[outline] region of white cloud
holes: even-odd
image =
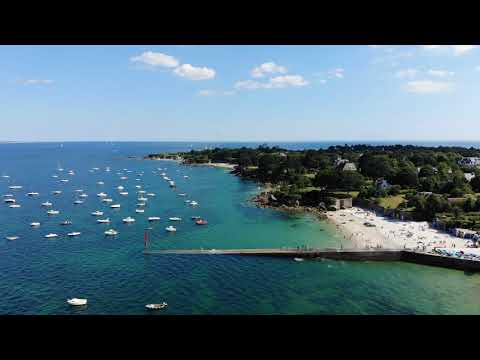
[[[480,65],[478,66],[476,66],[475,69],[476,71],[480,71]]]
[[[448,51],[453,53],[453,55],[458,56],[464,55],[467,54],[473,50],[478,46],[476,45],[423,45],[423,49],[427,50],[428,51],[437,50],[435,51],[444,50],[448,50]]]
[[[54,81],[53,80],[45,79],[27,79],[29,80],[25,80],[21,81],[22,84],[27,85],[48,85],[54,83]]]
[[[320,83],[325,84],[327,83],[327,80],[323,79],[322,80],[321,78]]]
[[[199,97],[200,96],[220,96],[224,95],[225,96],[233,95],[236,93],[233,91],[225,91],[207,90],[202,90],[198,92]]]
[[[167,55],[162,53],[147,51],[138,56],[132,57],[131,56],[130,61],[134,62],[143,63],[152,66],[157,66],[168,67],[172,68],[179,66],[179,61],[175,57]]]
[[[267,73],[269,74],[280,73],[282,74],[287,73],[287,68],[283,66],[275,64],[274,62],[266,62],[257,67],[253,68],[251,72],[251,76],[255,78],[259,78],[264,77]]]
[[[417,93],[438,93],[448,91],[452,88],[453,84],[450,82],[435,81],[427,80],[419,80],[417,81],[412,81],[408,82],[405,88],[406,92]]]
[[[289,87],[287,86],[299,87],[308,85],[308,81],[305,80],[302,76],[298,75],[286,75],[284,76],[278,76],[270,79],[270,83],[275,87]]]
[[[174,73],[179,76],[186,78],[190,80],[206,80],[211,79],[215,77],[215,70],[210,68],[204,67],[195,67],[190,64],[182,64],[174,69]]]
[[[400,78],[407,78],[412,79],[416,77],[418,73],[418,71],[417,69],[409,68],[407,69],[400,70],[395,73],[395,77]]]
[[[298,75],[285,75],[271,78],[268,82],[263,82],[252,80],[239,81],[233,86],[237,89],[244,89],[248,90],[265,89],[279,88],[294,87],[300,87],[305,86],[309,84],[302,76]]]
[[[330,76],[342,79],[344,76],[344,69],[342,68],[338,68],[329,72]]]
[[[441,77],[449,77],[454,75],[454,72],[449,71],[445,70],[437,70],[429,69],[427,73],[432,76]]]

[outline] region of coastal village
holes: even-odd
[[[330,220],[345,237],[342,246],[365,249],[392,248],[407,249],[451,256],[480,256],[480,212],[480,150],[471,148],[407,146],[398,145],[386,146],[357,145],[333,146],[327,149],[296,151],[262,145],[257,148],[223,149],[217,148],[173,154],[150,154],[147,159],[164,158],[174,159],[186,164],[218,166],[231,168],[233,174],[259,183],[262,189],[253,201],[259,206],[275,208],[291,212],[310,212],[320,218]]]

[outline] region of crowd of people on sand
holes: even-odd
[[[352,207],[353,208],[339,210],[334,212],[329,212],[327,216],[336,226],[347,242],[346,246],[355,248],[368,249],[380,249],[384,248],[393,249],[405,249],[433,253],[437,253],[436,248],[455,249],[467,249],[468,245],[467,240],[453,236],[453,235],[431,228],[428,222],[403,221],[378,215],[373,211]],[[346,245],[342,242],[342,248]]]

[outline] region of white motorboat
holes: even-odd
[[[93,167],[92,170],[96,171],[101,170],[97,167]]]
[[[192,201],[190,200],[185,200],[185,203],[190,203]]]
[[[112,171],[111,170],[110,167],[106,167],[105,171],[108,172]]]
[[[6,203],[16,203],[16,200],[12,198],[7,198],[3,201]]]
[[[137,181],[141,181],[141,179],[139,178],[134,179]]]
[[[46,214],[51,215],[58,215],[60,212],[57,210],[50,210],[46,212],[48,213]]]
[[[60,181],[64,183],[68,183],[70,181],[67,179],[61,179]]]
[[[187,175],[182,176],[186,179],[188,179],[190,177]]]
[[[24,188],[22,186],[14,185],[13,186],[9,186],[9,189],[16,190]]]
[[[146,203],[137,203],[137,205],[135,206],[140,207],[145,207],[146,205]]]
[[[33,222],[29,224],[31,225],[29,226],[34,227],[38,227],[42,224],[39,222]]]
[[[54,195],[58,195],[62,193],[62,191],[58,190],[56,191],[52,191],[53,196]]]
[[[54,238],[58,237],[58,234],[52,233],[48,233],[50,234],[45,235],[45,238]]]
[[[99,197],[105,197],[109,196],[105,193],[102,192],[96,195]]]
[[[162,218],[158,217],[149,217],[148,220],[148,221],[152,222],[150,221],[158,221]]]
[[[114,204],[109,207],[111,208],[119,208],[122,206],[119,204]]]
[[[136,192],[139,194],[144,194],[147,192],[144,190],[140,190]]]
[[[188,194],[185,193],[179,193],[178,196],[184,197]]]
[[[75,172],[71,170],[67,173],[72,176],[75,175]]]
[[[45,202],[44,202],[40,205],[43,207],[51,207],[53,204],[51,202],[47,201]]]
[[[13,194],[6,194],[2,196],[5,198],[13,197]]]
[[[126,196],[128,196],[128,192],[120,192],[119,195]]]
[[[113,202],[113,199],[109,198],[105,198],[101,200],[102,202],[109,203]]]
[[[129,217],[123,219],[122,221],[125,223],[132,223],[136,221],[135,219],[129,216]]]
[[[117,189],[120,190],[124,190],[124,187],[122,186],[118,186]]]
[[[89,196],[87,194],[83,193],[78,196],[82,198],[86,198]]]
[[[143,209],[136,209],[135,212],[138,213],[143,213],[146,211]]]
[[[85,202],[81,200],[75,200],[74,203],[75,205],[82,204]]]
[[[172,187],[176,187],[175,182],[173,181],[169,181],[169,186]]]
[[[167,173],[163,172],[159,175],[164,176],[166,176],[166,174]]]
[[[157,310],[162,309],[168,306],[169,305],[165,302],[158,304],[149,304],[145,305],[146,308],[150,310]]]
[[[10,178],[10,176],[6,175],[2,175],[2,178]]]
[[[136,185],[135,188],[139,189],[143,188],[139,185]]]
[[[103,212],[97,210],[97,211],[91,213],[92,216],[102,216],[103,214]]]
[[[116,230],[112,229],[106,231],[103,233],[107,236],[114,236],[118,235],[118,232]]]
[[[87,305],[87,299],[71,298],[73,299],[67,299],[67,303],[70,305],[75,306],[82,306]]]
[[[18,204],[13,204],[8,207],[10,208],[19,208],[22,206]]]
[[[26,194],[28,195],[26,196],[31,196],[31,197],[35,196],[39,196],[40,194],[37,192],[30,192]]]
[[[149,201],[148,200],[148,198],[143,197],[139,197],[137,200],[141,202]]]
[[[58,178],[58,175],[52,175],[52,178]]]
[[[171,232],[176,232],[177,230],[176,228],[172,226],[169,226],[165,228],[166,231]]]
[[[19,239],[19,236],[6,236],[5,238],[10,241],[13,241]]]
[[[125,176],[123,176],[119,178],[122,180],[126,180],[129,178]]]
[[[73,223],[73,222],[69,220],[66,220],[62,222],[59,224],[63,226],[72,225]]]
[[[108,218],[106,219],[99,219],[98,218],[97,223],[110,223],[110,219]]]
[[[305,260],[303,258],[299,258],[295,257],[294,260],[295,261],[299,262],[303,262]]]
[[[169,217],[169,220],[172,221],[180,221],[183,220],[179,217]]]
[[[157,195],[154,193],[147,193],[146,195],[150,197],[154,197]]]
[[[75,192],[80,193],[81,193],[85,190],[81,189],[76,189]]]
[[[100,185],[104,185],[104,182],[102,181],[98,181],[97,184]]]
[[[191,206],[195,206],[199,204],[195,201],[191,201],[190,204]]]
[[[81,235],[81,232],[70,232],[72,233],[68,233],[67,236],[72,237],[78,236]]]

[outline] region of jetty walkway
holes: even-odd
[[[265,249],[187,249],[151,250],[147,247],[144,251],[144,255],[227,255],[250,256],[261,256],[295,258],[308,258],[312,259],[319,258],[338,260],[355,261],[401,261],[425,265],[436,266],[455,269],[472,272],[480,272],[480,261],[456,257],[452,257],[429,253],[418,252],[409,250],[391,249],[313,249],[291,248]]]

